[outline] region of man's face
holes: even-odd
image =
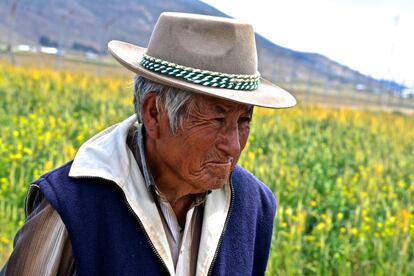
[[[236,103],[212,97],[197,94],[187,107],[188,114],[184,117],[182,126],[174,136],[170,130],[165,112],[161,114],[160,126],[162,134],[158,150],[163,153],[163,161],[169,171],[179,179],[189,184],[194,192],[204,192],[208,190],[220,188],[228,181],[230,174],[237,162],[241,153],[245,146],[249,135],[249,125],[252,117],[253,107],[249,105]]]

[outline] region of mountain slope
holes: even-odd
[[[106,42],[112,39],[124,40],[142,46],[147,45],[152,29],[160,13],[164,11],[175,11],[196,13],[220,16],[227,16],[218,10],[202,2],[195,0],[179,0],[175,1],[161,0],[70,0],[19,0],[17,7],[15,21],[11,20],[10,12],[13,0],[2,0],[0,4],[0,43],[7,43],[7,30],[13,25],[13,43],[37,45],[42,36],[60,45],[64,48],[70,48],[77,44],[101,52],[106,52]],[[383,87],[384,84],[337,63],[319,54],[297,52],[274,44],[260,35],[256,35],[259,60],[259,70],[264,77],[279,83],[288,83],[292,82],[305,84],[314,83],[325,85],[347,84],[353,86],[358,83],[363,83],[372,89]]]

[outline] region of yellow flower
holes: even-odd
[[[353,235],[355,236],[358,235],[358,230],[355,228],[351,228],[349,232]]]
[[[53,128],[51,129],[55,128],[56,124],[56,121],[54,116],[50,116],[49,119],[50,128]]]
[[[8,245],[10,243],[9,238],[8,240],[5,236],[1,236],[0,241],[2,243],[6,245]]]
[[[307,241],[313,241],[317,238],[315,236],[309,235],[305,235],[304,239]]]
[[[31,156],[32,156],[33,152],[30,148],[24,148],[23,151],[26,155]]]
[[[316,230],[321,231],[322,231],[326,228],[326,224],[322,222],[320,223],[316,226]]]
[[[409,225],[412,215],[408,210],[402,209],[403,210],[399,210],[397,216],[398,220],[398,224],[397,224],[400,229],[401,229],[405,232],[407,232],[409,228]]]
[[[76,138],[77,141],[79,142],[83,142],[85,138],[84,137],[83,133],[79,133]]]
[[[365,232],[370,232],[371,228],[369,225],[365,225],[362,227],[362,231]]]
[[[15,161],[22,159],[22,157],[23,157],[21,153],[17,153],[15,154],[10,154],[9,156],[10,160]]]
[[[64,159],[67,160],[68,160],[72,159],[75,155],[76,151],[74,147],[73,146],[69,144],[65,144],[64,147],[63,151],[64,155]]]

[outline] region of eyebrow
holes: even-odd
[[[218,113],[224,113],[228,112],[228,109],[225,109],[223,106],[217,105],[214,106],[214,111]]]

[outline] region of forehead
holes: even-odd
[[[204,113],[224,113],[235,112],[250,113],[253,109],[252,105],[234,102],[227,100],[206,95],[196,94],[194,96],[192,104],[193,104],[195,108]]]

